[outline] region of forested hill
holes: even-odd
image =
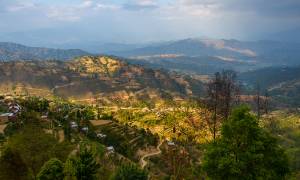
[[[60,49],[46,48],[25,46],[20,44],[5,42],[0,42],[0,60],[2,61],[23,60],[68,60],[78,56],[89,55],[89,53],[78,49],[66,49],[68,50]]]
[[[92,98],[99,97],[117,99],[145,98],[148,99],[158,97],[173,97],[177,96],[184,97],[201,94],[203,86],[201,82],[188,76],[184,76],[174,73],[170,73],[166,71],[149,69],[136,65],[132,65],[118,59],[102,56],[95,57],[93,56],[85,56],[68,62],[54,61],[28,61],[6,62],[0,63],[0,85],[2,92],[13,87],[22,92],[35,92],[34,89],[39,89],[46,95],[54,94],[62,97],[85,98]],[[28,88],[32,88],[30,91]]]
[[[265,91],[269,93],[272,97],[278,99],[282,102],[292,105],[292,107],[296,107],[300,105],[300,67],[268,67],[270,68],[265,68],[240,74],[239,79],[244,82],[245,82],[247,86],[253,89],[257,89],[258,84],[261,91]]]
[[[240,79],[250,84],[254,84],[258,83],[264,88],[270,88],[271,86],[275,86],[281,83],[294,80],[300,79],[300,66],[296,66],[298,67],[273,67],[265,68],[253,71],[246,72],[240,74]]]

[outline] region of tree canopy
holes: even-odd
[[[137,167],[136,165],[132,164],[123,164],[116,172],[112,179],[113,180],[146,180],[148,179],[148,175],[147,172]]]
[[[250,112],[249,107],[241,107],[234,110],[232,114],[229,118],[222,126],[220,138],[208,145],[204,159],[203,167],[209,177],[213,179],[239,179],[242,177],[245,179],[283,179],[289,172],[288,160],[282,148],[278,144],[275,138],[259,127],[258,121]]]
[[[63,168],[63,163],[59,160],[55,158],[54,158],[52,159],[51,159],[43,165],[37,177],[38,180],[62,180],[64,179]]]

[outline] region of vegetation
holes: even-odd
[[[118,169],[117,170],[115,174],[112,179],[113,180],[147,180],[148,178],[147,172],[143,170],[138,168],[136,165],[132,164],[124,164]]]
[[[80,103],[76,101],[50,96],[46,98],[18,94],[19,86],[14,87],[16,93],[2,102],[1,107],[9,112],[8,103],[18,104],[22,107],[20,111],[4,125],[4,133],[1,137],[0,154],[0,179],[64,179],[68,180],[85,179],[192,179],[238,179],[235,177],[244,177],[250,179],[299,179],[299,115],[296,110],[287,112],[281,111],[261,111],[259,120],[255,117],[249,108],[241,107],[231,112],[233,107],[239,106],[239,91],[234,72],[226,71],[215,74],[215,78],[208,82],[207,99],[176,99],[173,93],[163,93],[165,99],[137,100],[131,96],[126,102],[115,101],[111,104],[103,104],[101,99],[96,100],[97,105]],[[84,57],[89,60],[77,67],[82,59],[67,68],[67,71],[73,71],[89,78],[97,79],[102,77],[98,76],[89,77],[103,68],[103,74],[109,78],[117,78],[124,67],[129,65],[105,58]],[[19,166],[17,174],[12,170]],[[59,88],[52,90],[57,94]],[[263,100],[266,98],[257,96]]]
[[[63,180],[64,176],[63,171],[63,163],[59,160],[55,158],[51,159],[43,165],[37,177],[37,179],[42,180]]]
[[[242,107],[234,110],[232,116],[223,124],[220,138],[210,144],[207,149],[204,160],[203,167],[209,177],[213,179],[238,179],[242,177],[246,179],[284,179],[289,172],[289,168],[287,156],[285,155],[284,151],[278,144],[275,138],[259,127],[258,122],[253,115],[251,115],[247,107]]]

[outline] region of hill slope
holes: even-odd
[[[103,100],[106,97],[116,100],[137,99],[146,99],[170,97],[185,97],[188,95],[198,95],[203,91],[201,82],[188,76],[182,76],[175,73],[170,73],[165,71],[148,69],[137,65],[131,65],[123,61],[113,58],[101,56],[99,57],[85,56],[68,62],[50,61],[32,61],[6,62],[0,63],[0,86],[2,91],[6,91],[12,89],[21,89],[20,92],[33,92],[28,88],[39,89],[50,95],[55,95],[67,98],[84,99],[90,98],[94,100],[99,98]],[[17,84],[17,88],[12,86]]]
[[[30,47],[14,43],[4,42],[0,42],[0,60],[4,61],[21,60],[68,60],[78,56],[88,55],[89,53],[86,52],[78,49],[71,49],[67,50],[59,49],[46,48],[36,47]]]
[[[268,68],[265,68],[240,74],[240,80],[244,82],[248,85],[253,88],[254,88],[258,82],[262,90],[266,89],[271,95],[278,99],[282,102],[293,105],[300,106],[300,67],[272,67]]]

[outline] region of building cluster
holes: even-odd
[[[0,115],[0,124],[4,124],[10,121],[11,121],[15,120],[17,116],[21,111],[22,107],[13,100],[15,99],[10,96],[0,96],[0,106],[5,109],[5,112],[1,112]]]

